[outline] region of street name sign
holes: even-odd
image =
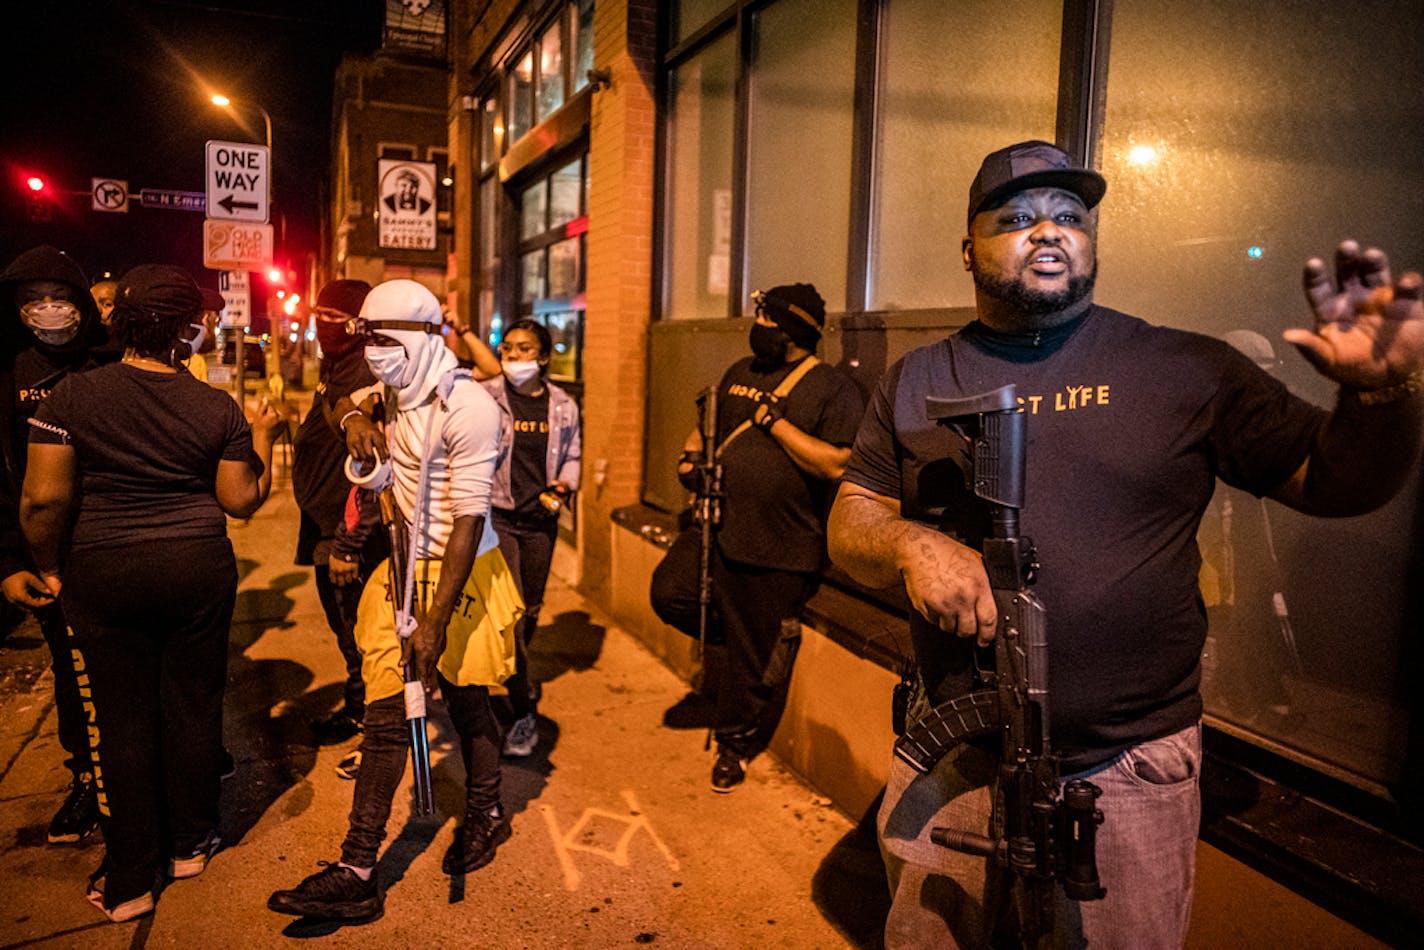
[[[139,192],[140,205],[145,208],[203,212],[206,207],[206,198],[203,192],[163,189],[143,188]]]
[[[269,220],[268,182],[270,154],[266,146],[208,140],[205,151],[205,180],[206,214],[209,219],[264,222]]]
[[[247,271],[260,269],[271,262],[273,255],[273,229],[270,224],[221,221],[210,218],[204,220],[204,238],[203,243],[204,265],[210,269]]]

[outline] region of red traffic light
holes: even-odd
[[[29,189],[34,192],[40,192],[46,189],[46,182],[42,177],[35,175],[31,175],[26,178],[26,184]]]

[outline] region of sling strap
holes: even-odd
[[[773,389],[772,394],[780,399],[786,398],[795,387],[820,360],[814,355],[808,355]],[[752,427],[753,421],[749,419],[742,422],[730,432],[716,450],[716,456],[721,456],[725,451],[730,443],[746,430]]]

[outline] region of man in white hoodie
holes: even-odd
[[[438,686],[459,735],[466,772],[466,816],[442,862],[446,873],[468,873],[492,860],[502,827],[499,787],[500,732],[490,709],[488,687],[503,682],[514,670],[514,628],[523,610],[514,581],[498,549],[498,540],[489,520],[491,484],[498,453],[501,415],[492,398],[461,369],[441,338],[442,315],[435,295],[416,281],[393,279],[372,289],[351,329],[363,337],[367,363],[384,386],[390,491],[409,534],[404,590],[392,590],[389,571],[377,567],[363,591],[355,634],[361,649],[367,700],[361,767],[355,784],[349,828],[339,860],[269,899],[269,908],[280,913],[364,922],[380,917],[384,901],[375,871],[377,855],[408,754],[403,665],[412,664],[428,692]]]

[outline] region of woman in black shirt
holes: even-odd
[[[128,920],[151,911],[160,870],[175,878],[196,876],[220,845],[217,835],[222,716],[228,637],[237,584],[235,561],[226,532],[226,516],[250,517],[270,491],[272,441],[281,419],[264,404],[249,421],[230,397],[193,378],[181,365],[189,350],[182,339],[200,315],[202,295],[186,271],[165,265],[141,265],[121,278],[110,326],[124,350],[122,361],[63,379],[33,417],[20,517],[39,573],[68,616],[81,677],[92,704],[90,737],[107,856],[91,880],[87,897],[113,921]]]

